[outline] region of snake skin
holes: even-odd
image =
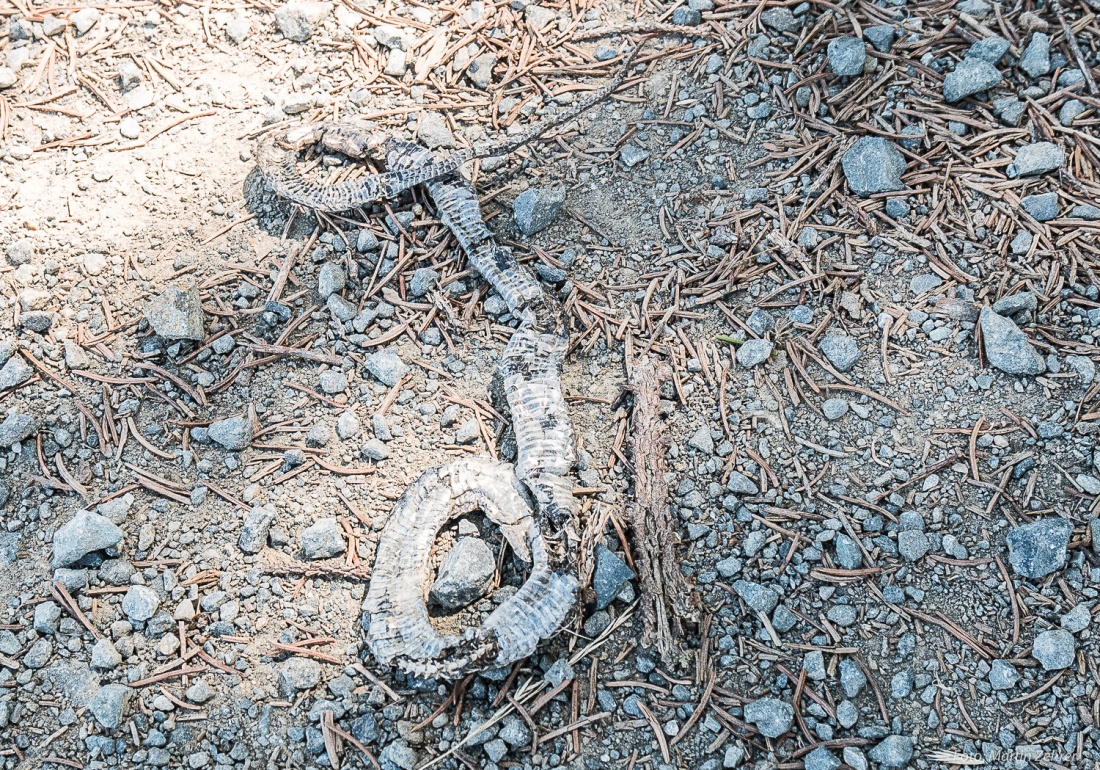
[[[639,49],[634,47],[627,55],[614,77],[605,85],[560,114],[539,122],[515,136],[496,141],[481,141],[438,160],[425,153],[422,163],[398,168],[331,185],[323,185],[305,179],[296,168],[294,155],[279,148],[274,133],[265,137],[257,146],[257,165],[266,182],[277,195],[305,207],[328,213],[335,213],[392,198],[413,187],[454,174],[463,164],[473,160],[507,155],[536,140],[555,127],[568,123],[604,99],[622,84]],[[372,137],[363,130],[345,123],[329,123],[310,127],[287,142],[296,145],[320,141],[327,149],[357,158],[365,157],[372,144]]]
[[[363,606],[368,645],[378,660],[419,676],[455,678],[471,672],[504,665],[531,655],[541,640],[557,632],[574,606],[579,587],[573,562],[575,505],[569,473],[576,461],[574,437],[560,383],[561,367],[569,342],[561,306],[547,294],[528,269],[520,265],[510,249],[499,244],[485,224],[474,188],[456,173],[434,177],[440,166],[426,149],[414,144],[391,140],[385,143],[388,172],[359,180],[357,186],[311,186],[297,173],[290,154],[260,156],[260,171],[278,193],[306,206],[332,211],[346,210],[349,199],[364,203],[371,194],[388,197],[404,185],[424,184],[442,221],[456,239],[473,267],[495,288],[519,323],[502,354],[501,373],[516,436],[517,457],[514,465],[482,458],[466,458],[426,472],[401,497],[380,536],[370,586]],[[484,623],[459,635],[440,634],[431,623],[425,599],[431,583],[429,558],[438,532],[449,520],[478,509],[497,525],[519,558],[532,566],[523,586],[493,611]],[[292,142],[319,142],[327,149],[360,158],[372,149],[372,136],[356,125],[337,124],[310,128],[290,138]]]
[[[390,198],[412,187],[424,184],[443,222],[457,240],[471,265],[495,288],[519,323],[504,350],[500,367],[518,448],[515,465],[482,458],[465,458],[425,472],[401,497],[380,536],[371,581],[363,606],[368,645],[379,661],[419,676],[452,678],[508,664],[533,654],[539,641],[557,632],[575,605],[579,585],[574,562],[576,505],[569,475],[576,461],[574,434],[559,382],[569,334],[560,305],[487,229],[474,188],[456,172],[468,160],[506,155],[592,108],[622,84],[639,48],[634,47],[610,82],[560,115],[540,122],[515,137],[478,143],[438,160],[419,145],[390,139],[384,143],[387,171],[330,186],[307,181],[296,168],[294,153],[278,149],[273,136],[260,142],[256,165],[275,194],[308,208],[334,213]],[[458,635],[441,634],[430,622],[426,601],[431,582],[429,558],[438,532],[449,520],[475,510],[480,510],[499,527],[518,557],[532,566],[523,586],[494,610],[482,625]],[[356,159],[365,157],[381,145],[365,127],[343,122],[301,128],[285,138],[291,147],[314,143]],[[698,34],[698,30],[648,23],[586,36],[627,32]]]

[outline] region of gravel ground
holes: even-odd
[[[1013,5],[987,1],[855,3],[526,4],[130,3],[56,7],[0,3],[0,563],[0,760],[4,767],[423,767],[719,768],[1090,767],[1100,761],[1100,700],[1096,634],[1100,400],[1097,86],[1100,38],[1093,2]],[[420,680],[377,667],[363,643],[361,606],[377,536],[394,501],[423,470],[468,453],[509,456],[512,444],[492,379],[514,319],[465,263],[421,194],[336,217],[316,217],[276,201],[251,172],[255,138],[298,122],[350,117],[441,150],[518,129],[567,107],[621,62],[623,37],[577,43],[576,34],[638,19],[696,25],[698,33],[648,42],[622,91],[548,140],[470,168],[492,226],[563,300],[575,345],[562,375],[581,449],[576,489],[594,548],[580,556],[595,574],[575,623],[517,667],[453,682]],[[626,510],[633,496],[626,369],[647,353],[672,367],[659,409],[671,436],[668,480],[681,564],[700,608],[669,660],[659,660],[641,626]],[[486,614],[523,579],[493,527],[475,515],[442,532],[435,558],[440,624],[458,628]],[[325,155],[310,173],[333,181],[361,170]]]

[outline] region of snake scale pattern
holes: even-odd
[[[438,160],[418,145],[389,138],[384,144],[387,171],[325,186],[305,179],[297,169],[295,153],[279,149],[272,136],[259,144],[257,168],[275,194],[307,208],[334,213],[390,198],[422,184],[474,269],[495,288],[519,323],[504,350],[500,367],[518,448],[515,465],[484,458],[466,458],[426,471],[402,496],[382,531],[364,609],[368,646],[379,661],[419,676],[452,678],[511,663],[532,654],[540,640],[557,632],[575,605],[579,586],[576,574],[575,504],[570,476],[576,457],[574,435],[559,382],[569,334],[560,305],[485,225],[475,190],[457,171],[468,160],[506,155],[599,103],[621,85],[639,48],[634,47],[610,82],[566,111],[502,142],[481,142]],[[429,559],[437,533],[449,520],[478,509],[499,527],[516,554],[530,566],[526,583],[493,611],[484,623],[457,636],[440,633],[431,622],[425,600],[431,583]],[[286,136],[292,146],[314,143],[352,158],[365,158],[376,146],[374,133],[348,122],[305,127]],[[655,24],[603,31],[613,34],[625,31],[684,33],[685,29],[669,25]]]
[[[517,456],[515,466],[483,458],[462,459],[427,471],[401,497],[380,536],[369,590],[364,604],[368,644],[378,660],[420,676],[454,677],[512,662],[532,654],[539,641],[555,633],[575,605],[578,585],[572,558],[576,539],[570,536],[575,506],[569,474],[575,462],[575,442],[559,380],[569,336],[560,306],[486,227],[474,188],[450,168],[451,161],[435,162],[427,149],[391,139],[386,144],[387,173],[357,180],[358,194],[312,186],[293,170],[291,153],[276,154],[268,145],[260,155],[260,171],[277,194],[305,206],[326,211],[340,211],[365,202],[364,190],[388,197],[416,184],[424,184],[444,224],[455,237],[471,265],[495,288],[519,323],[502,355],[501,374],[516,436]],[[499,527],[516,554],[531,566],[524,586],[497,607],[483,625],[460,636],[440,634],[431,624],[425,600],[430,583],[429,558],[437,533],[450,519],[478,509]],[[317,140],[327,149],[362,158],[372,137],[350,124],[311,128],[306,138]],[[441,178],[424,170],[443,168]]]

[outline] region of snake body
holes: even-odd
[[[278,195],[312,208],[337,212],[376,193],[386,198],[413,184],[424,184],[443,222],[457,240],[471,265],[494,287],[519,323],[504,351],[500,367],[516,439],[517,457],[514,465],[482,458],[465,458],[425,472],[402,496],[380,535],[370,585],[364,606],[368,645],[381,663],[394,665],[419,676],[457,677],[467,673],[507,664],[532,654],[540,640],[556,633],[575,604],[578,585],[572,555],[576,549],[571,535],[575,506],[569,474],[576,460],[574,437],[559,379],[569,339],[561,307],[486,227],[474,188],[457,174],[445,170],[440,178],[423,169],[447,169],[419,145],[393,140],[386,142],[387,173],[361,179],[349,197],[347,185],[338,195],[304,181],[292,164],[292,156],[265,150],[259,156],[259,169]],[[425,599],[431,584],[429,559],[436,536],[448,520],[478,509],[497,525],[517,555],[531,566],[524,586],[499,605],[481,626],[460,635],[440,634],[430,621]],[[365,153],[370,142],[366,133],[352,125],[313,128],[305,138],[356,157]]]
[[[483,458],[465,458],[425,472],[401,497],[380,536],[371,582],[363,607],[368,646],[381,663],[395,665],[418,676],[451,678],[510,663],[533,654],[538,642],[559,630],[575,604],[579,586],[574,561],[578,545],[574,531],[575,509],[570,473],[576,460],[574,436],[559,382],[569,339],[562,308],[486,227],[474,188],[456,172],[469,160],[506,155],[574,118],[604,99],[623,83],[639,47],[634,47],[607,84],[559,115],[540,121],[526,131],[498,141],[483,141],[439,159],[418,145],[391,139],[384,143],[387,171],[328,186],[306,180],[297,170],[294,154],[278,149],[272,137],[259,143],[257,167],[275,194],[311,209],[334,213],[394,197],[413,186],[425,185],[441,220],[457,240],[469,263],[494,287],[519,323],[504,350],[500,367],[516,439],[517,457],[514,465]],[[524,586],[498,606],[482,625],[459,635],[442,635],[430,622],[426,601],[431,582],[429,559],[437,533],[450,519],[478,509],[497,525],[517,555],[531,566]],[[352,158],[365,158],[376,144],[373,134],[352,124],[324,124],[294,131],[287,139],[292,146],[313,142]],[[632,32],[694,34],[699,31],[660,23],[637,23],[574,35],[575,40]]]

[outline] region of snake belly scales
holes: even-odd
[[[334,213],[395,195],[418,184],[424,184],[444,224],[455,237],[471,265],[497,291],[519,323],[505,347],[500,366],[516,439],[517,455],[515,466],[486,458],[461,459],[426,471],[402,496],[381,533],[364,610],[367,614],[367,642],[376,659],[422,677],[453,677],[508,664],[532,654],[540,640],[557,632],[575,605],[578,586],[573,556],[577,546],[571,531],[576,511],[569,474],[576,458],[574,435],[559,381],[568,343],[568,334],[561,307],[486,227],[474,188],[455,171],[468,159],[506,154],[552,127],[542,126],[501,144],[483,144],[438,161],[421,146],[390,139],[385,144],[388,172],[326,187],[306,181],[294,167],[294,156],[265,141],[258,150],[258,169],[276,194],[306,207]],[[519,590],[498,606],[483,624],[460,635],[443,635],[431,624],[425,599],[430,583],[429,558],[437,533],[450,519],[478,509],[499,527],[516,554],[530,566],[529,577]],[[303,137],[353,158],[365,156],[373,135],[347,123],[308,128]],[[559,125],[598,101],[621,82],[620,76],[550,124]]]

